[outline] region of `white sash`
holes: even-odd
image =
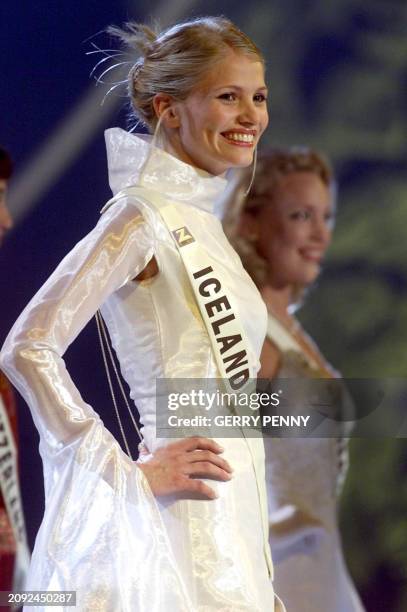
[[[222,380],[227,392],[238,392],[249,393],[255,390],[250,383],[256,376],[253,365],[249,362],[250,356],[249,345],[238,317],[233,311],[233,307],[224,292],[225,285],[219,272],[214,270],[214,264],[186,226],[182,217],[176,209],[176,204],[165,199],[157,192],[140,186],[132,186],[124,189],[106,203],[102,209],[101,214],[114,203],[124,197],[133,196],[158,210],[176,245],[192,286],[193,292],[209,337],[212,349]],[[268,517],[264,470],[264,449],[261,443],[261,457],[259,457],[259,440],[254,435],[254,429],[247,438],[244,427],[242,432],[252,457],[262,516],[263,533],[265,546],[264,551],[271,578],[273,577],[273,566],[268,545]],[[258,437],[263,437],[259,431]],[[208,291],[212,287],[212,294]]]
[[[30,562],[30,555],[27,543],[23,510],[20,492],[17,464],[17,452],[6,409],[0,394],[0,488],[5,504],[7,515],[10,521],[16,543],[16,555],[14,567],[13,588],[15,591],[24,589],[24,585]]]
[[[121,191],[104,206],[102,213],[112,204],[123,197],[131,195],[148,202],[157,208],[165,224],[173,238],[189,278],[201,315],[209,336],[214,356],[223,382],[229,392],[241,391],[250,377],[255,378],[254,367],[250,363],[250,354],[249,345],[246,339],[246,335],[229,299],[225,294],[221,274],[214,269],[214,263],[196,240],[178,212],[174,203],[170,202],[155,191],[150,191],[144,187],[132,186]]]

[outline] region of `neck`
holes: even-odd
[[[176,137],[176,135],[172,134],[171,137],[165,132],[162,139],[164,151],[166,151],[181,161],[195,167],[195,165],[190,157],[186,153],[180,143],[179,138]]]
[[[197,163],[187,152],[182,144],[179,133],[179,130],[163,130],[163,135],[162,139],[163,149],[181,161],[191,166],[197,170],[205,173],[211,176],[219,176],[224,179],[227,169],[217,172],[212,168],[205,167],[205,165]]]
[[[284,318],[289,316],[288,309],[290,304],[291,292],[291,288],[288,286],[282,289],[275,288],[270,285],[265,285],[259,289],[268,310],[273,313],[278,317]]]

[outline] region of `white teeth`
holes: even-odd
[[[317,258],[322,258],[323,253],[321,251],[315,250],[304,250],[303,253],[306,257]]]
[[[254,139],[254,135],[253,134],[249,134],[239,133],[234,132],[232,133],[226,133],[225,136],[228,139],[240,142],[253,143]]]

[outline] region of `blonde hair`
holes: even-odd
[[[253,183],[250,192],[246,198],[246,187],[250,180],[250,169],[245,169],[238,171],[231,187],[228,191],[227,200],[224,205],[224,212],[223,223],[225,232],[240,257],[245,268],[259,288],[267,282],[268,262],[258,254],[256,246],[256,236],[252,239],[240,236],[239,227],[241,215],[246,212],[255,215],[260,208],[272,205],[276,187],[282,178],[293,173],[304,172],[311,173],[319,177],[323,183],[332,193],[334,204],[336,187],[332,169],[327,159],[321,154],[309,148],[296,146],[284,149],[270,149],[259,155]],[[305,294],[306,287],[293,287],[292,296],[292,303],[298,305],[302,300]]]
[[[128,74],[128,90],[135,116],[153,131],[157,123],[157,119],[152,100],[157,93],[165,93],[172,96],[177,100],[185,100],[212,66],[223,58],[228,49],[255,57],[264,64],[264,58],[255,44],[229,20],[223,17],[203,17],[175,25],[161,32],[145,25],[133,22],[125,23],[124,28],[110,27],[107,32],[119,38],[122,43],[137,51],[140,55]]]

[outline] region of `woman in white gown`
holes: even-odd
[[[249,272],[259,288],[268,310],[267,338],[261,356],[261,378],[332,378],[338,376],[293,315],[306,290],[318,277],[322,260],[331,239],[335,203],[333,175],[327,163],[319,154],[305,148],[273,150],[260,156],[253,185],[246,200],[243,194],[249,179],[247,171],[242,171],[225,211],[224,225],[227,233]],[[266,464],[266,478],[269,508],[270,539],[275,567],[274,586],[291,612],[361,612],[363,608],[348,574],[343,557],[337,523],[337,496],[345,475],[347,463],[346,440],[326,437],[298,438],[265,438]],[[348,410],[348,396],[343,391],[341,411]]]
[[[215,201],[225,188],[224,172],[229,168],[250,165],[258,141],[268,122],[263,59],[254,44],[225,18],[205,18],[175,26],[156,36],[148,27],[131,24],[119,35],[143,53],[129,73],[129,89],[136,116],[162,135],[163,149],[152,145],[147,138],[116,129],[106,131],[109,179],[114,196],[95,228],[67,256],[23,312],[7,338],[1,354],[1,365],[29,404],[40,435],[40,450],[44,467],[46,509],[33,554],[28,589],[77,591],[77,609],[108,612],[152,610],[179,611],[268,611],[280,609],[270,579],[272,568],[268,543],[263,441],[241,438],[222,440],[224,454],[213,440],[193,438],[171,443],[156,437],[155,382],[161,378],[219,378],[219,371],[208,332],[202,319],[187,271],[160,207],[169,203],[216,273],[231,312],[242,326],[250,376],[256,376],[266,328],[266,311],[259,294],[224,235],[220,221],[214,214]],[[140,413],[145,446],[150,454],[142,463],[135,463],[122,450],[96,413],[81,397],[66,369],[62,357],[71,342],[100,307],[124,375]]]

